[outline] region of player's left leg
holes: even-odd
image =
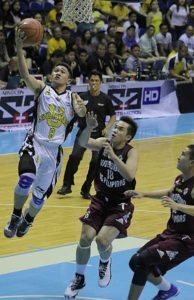
[[[105,287],[110,283],[111,279],[111,261],[112,245],[112,241],[117,237],[119,233],[118,229],[112,226],[103,226],[98,234],[96,238],[97,247],[99,252],[100,257],[99,266],[99,276],[98,283],[100,287]]]
[[[192,255],[187,247],[187,238],[182,240],[181,234],[179,240],[176,235],[174,239],[173,235],[167,237],[165,240],[163,236],[158,235],[158,236],[144,245],[136,254],[131,257],[129,264],[130,268],[134,271],[134,273],[128,299],[129,300],[133,299],[134,300],[138,299],[143,288],[147,280],[154,284],[159,290],[158,294],[153,298],[154,300],[165,299],[169,299],[179,294],[179,289],[175,286],[166,281],[161,275],[166,273],[169,270],[175,267],[187,259]],[[190,243],[191,238],[188,236],[188,242]]]

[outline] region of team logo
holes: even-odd
[[[170,261],[174,259],[179,253],[178,251],[168,251],[167,249],[166,253],[169,258]]]
[[[156,249],[161,259],[163,257],[165,253],[163,253],[165,252],[158,249]]]
[[[119,89],[109,89],[108,94],[113,101],[116,110],[136,110],[141,109],[141,103],[142,93],[142,89],[140,88],[135,88],[125,89],[121,88]]]

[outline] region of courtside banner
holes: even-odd
[[[101,90],[109,95],[113,102],[116,112],[118,118],[123,115],[129,115],[135,118],[149,118],[176,115],[180,114],[178,106],[178,102],[176,94],[175,85],[174,80],[168,80],[162,81],[141,81],[115,82],[111,83],[103,84]],[[83,92],[89,89],[87,85],[80,85],[79,87],[75,86],[72,86],[72,91],[79,92]]]
[[[147,118],[160,117],[180,114],[178,107],[178,101],[176,95],[174,80],[167,80],[165,81],[136,81],[107,83],[102,85],[102,91],[108,94],[112,100],[115,107],[117,118],[123,115],[128,115],[134,118]],[[24,89],[4,90],[0,90],[0,130],[15,130],[30,127],[32,121],[34,108],[34,95],[29,89],[25,88]],[[71,91],[80,93],[88,90],[88,85],[86,84],[76,86],[71,86]]]
[[[24,89],[1,90],[0,91],[0,129],[3,130],[15,130],[25,128],[30,128],[33,117],[34,105],[34,94],[28,89],[26,88]]]

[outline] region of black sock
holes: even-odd
[[[31,217],[29,213],[27,213],[26,217],[25,215],[25,219],[28,223],[32,223],[34,219],[34,217]]]
[[[14,208],[13,210],[13,214],[19,217],[21,217],[22,213],[22,209],[18,209]]]

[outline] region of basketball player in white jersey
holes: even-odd
[[[7,238],[11,238],[15,236],[21,237],[27,233],[33,222],[35,217],[42,207],[47,198],[50,196],[56,183],[60,172],[62,161],[62,149],[61,145],[64,141],[68,133],[68,128],[74,115],[74,111],[81,117],[85,116],[86,112],[86,108],[83,101],[78,95],[65,90],[70,79],[70,72],[67,65],[60,63],[54,67],[52,73],[51,86],[47,86],[44,82],[36,79],[29,74],[22,51],[25,34],[16,28],[16,43],[18,62],[20,74],[29,88],[34,92],[36,100],[35,103],[35,111],[33,125],[31,129],[27,135],[19,153],[20,157],[18,169],[19,176],[19,180],[15,188],[14,195],[14,206],[11,218],[4,230],[4,234]],[[29,195],[31,189],[32,191],[32,198],[26,211],[22,214],[23,207]]]

